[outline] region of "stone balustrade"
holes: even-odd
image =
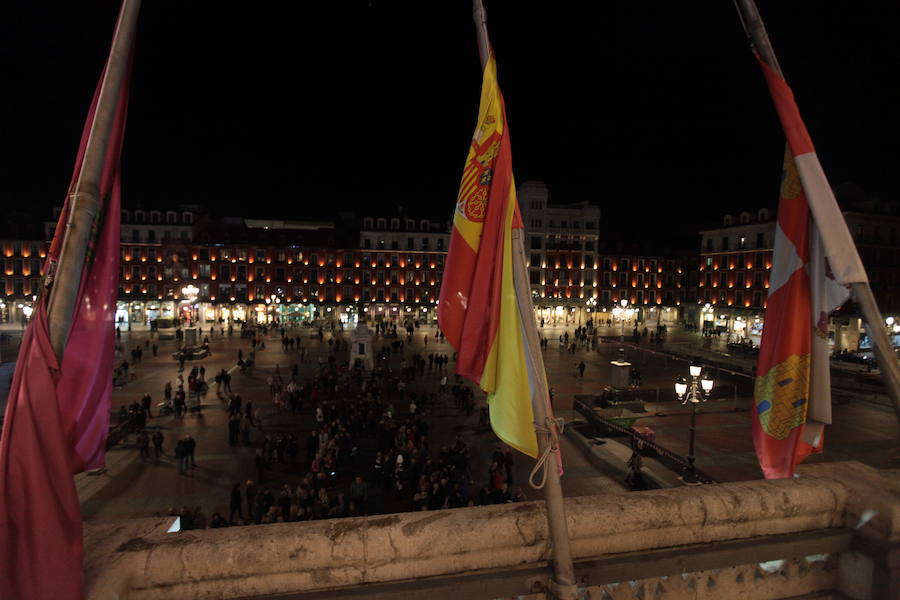
[[[826,598],[834,591],[854,600],[871,598],[900,599],[900,479],[894,471],[879,471],[855,462],[806,465],[795,480],[742,482],[566,499],[567,520],[580,583],[588,597],[600,600],[683,598],[781,598],[804,595]],[[90,599],[136,599],[282,597],[410,597],[495,598],[542,592],[548,581],[550,552],[543,502],[525,503],[331,520],[167,533],[171,518],[85,524],[87,593]]]

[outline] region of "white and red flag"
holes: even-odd
[[[831,405],[828,337],[828,315],[849,299],[849,284],[868,281],[856,248],[818,159],[789,87],[780,74],[759,60],[787,138],[765,324],[761,341],[753,408],[753,438],[760,465],[766,478],[784,478],[793,476],[794,468],[811,453],[822,451],[824,426],[831,423]]]
[[[48,293],[42,293],[23,337],[8,402],[0,448],[0,598],[14,600],[78,600],[84,597],[82,519],[73,474],[103,466],[110,413],[114,348],[114,318],[118,287],[120,228],[119,162],[126,118],[129,81],[127,73],[115,109],[115,115],[99,187],[100,210],[95,220],[82,273],[74,317],[62,361],[53,353],[48,328]],[[79,175],[99,97],[98,85],[83,131],[70,189],[45,264],[45,271],[55,269],[66,230],[71,195]]]

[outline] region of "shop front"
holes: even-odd
[[[652,324],[657,322],[661,325],[672,326],[678,324],[680,321],[679,311],[678,307],[656,307],[650,309],[651,314],[650,319]]]
[[[299,326],[306,322],[313,322],[319,309],[313,304],[304,304],[299,303],[295,304],[282,305],[280,315],[283,323],[288,326]]]
[[[264,325],[273,322],[275,316],[274,307],[266,304],[256,304],[252,306],[251,314],[253,315],[252,322],[259,325]]]
[[[130,320],[129,303],[125,301],[118,301],[116,306],[115,321],[117,327],[127,327]]]
[[[0,302],[0,322],[13,324],[25,327],[33,312],[33,300],[5,300]]]
[[[764,319],[760,316],[749,318],[747,324],[747,336],[753,341],[754,345],[758,346],[761,340],[764,323]]]
[[[161,316],[161,308],[159,302],[149,302],[145,305],[144,309],[148,326],[150,322],[151,322],[157,319]]]
[[[437,324],[436,308],[433,306],[418,306],[413,308],[413,313],[417,315],[416,317],[420,324]]]
[[[170,302],[148,301],[136,301],[118,301],[116,305],[115,322],[118,327],[147,326],[159,318],[173,318],[174,314],[174,303]]]
[[[359,320],[359,311],[355,306],[349,305],[347,306],[341,306],[337,307],[339,314],[339,319],[345,328],[353,327],[355,328]]]

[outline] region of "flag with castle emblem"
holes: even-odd
[[[533,365],[527,360],[522,320],[513,279],[513,228],[522,228],[514,187],[510,145],[503,99],[497,81],[495,60],[492,52],[483,71],[483,85],[477,126],[471,142],[458,196],[438,307],[439,325],[457,352],[456,372],[475,382],[487,393],[492,428],[505,443],[534,458],[538,449],[533,417],[531,381],[542,374],[543,365]]]
[[[761,65],[787,139],[782,176],[772,265],[766,309],[766,319],[760,346],[753,413],[753,439],[760,465],[766,478],[784,478],[793,476],[794,468],[812,452],[822,452],[824,427],[831,422],[828,333],[828,316],[849,298],[848,284],[867,281],[866,274],[851,236],[819,162],[789,87],[780,75],[760,59]]]

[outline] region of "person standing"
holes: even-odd
[[[200,506],[197,506],[193,514],[193,521],[194,529],[206,529],[207,525],[207,519]]]
[[[231,399],[229,406],[229,410],[230,416],[239,415],[241,410],[242,399],[240,395],[234,395]]]
[[[174,451],[178,467],[178,471],[179,475],[186,475],[185,460],[186,455],[183,440],[178,440]]]
[[[180,387],[175,394],[174,403],[175,413],[176,417],[181,418],[183,417],[185,410],[185,394],[183,389],[184,388]]]
[[[184,439],[184,443],[186,454],[186,465],[189,464],[191,468],[196,468],[195,458],[196,440],[194,440],[190,434],[186,434]]]
[[[234,517],[236,512],[241,520],[241,525],[245,519],[242,513],[242,501],[241,486],[240,481],[234,484],[231,492],[230,501],[230,509],[229,522],[233,525],[235,524]]]
[[[240,426],[240,422],[238,416],[232,413],[230,417],[228,422],[229,444],[233,446],[237,445],[238,441]]]
[[[365,509],[368,492],[367,484],[364,482],[361,476],[356,476],[354,482],[350,487],[350,496],[360,513],[365,513]]]
[[[317,430],[312,430],[307,440],[306,448],[307,454],[307,460],[311,462],[315,456],[319,449],[320,445]]]
[[[240,417],[239,424],[239,431],[241,444],[245,446],[250,446],[251,428],[251,424],[247,417]]]
[[[257,480],[261,485],[263,481],[264,472],[266,467],[266,461],[264,456],[262,450],[258,449],[255,456],[255,464],[257,471]]]
[[[147,418],[152,418],[151,410],[152,402],[152,398],[149,392],[146,392],[141,400],[143,409],[145,411]]]
[[[164,434],[158,428],[153,435],[152,440],[155,450],[155,457],[158,458],[163,455],[162,445],[164,440]]]
[[[142,460],[149,459],[149,450],[150,438],[146,430],[142,430],[137,437],[137,444],[139,448],[140,452],[140,456]]]
[[[258,491],[256,486],[252,480],[247,480],[245,488],[245,492],[248,510],[248,514],[252,512],[252,507],[253,509],[255,499],[257,495]]]
[[[578,366],[579,376],[582,380],[583,379],[584,373],[586,366],[585,362],[581,361]]]

